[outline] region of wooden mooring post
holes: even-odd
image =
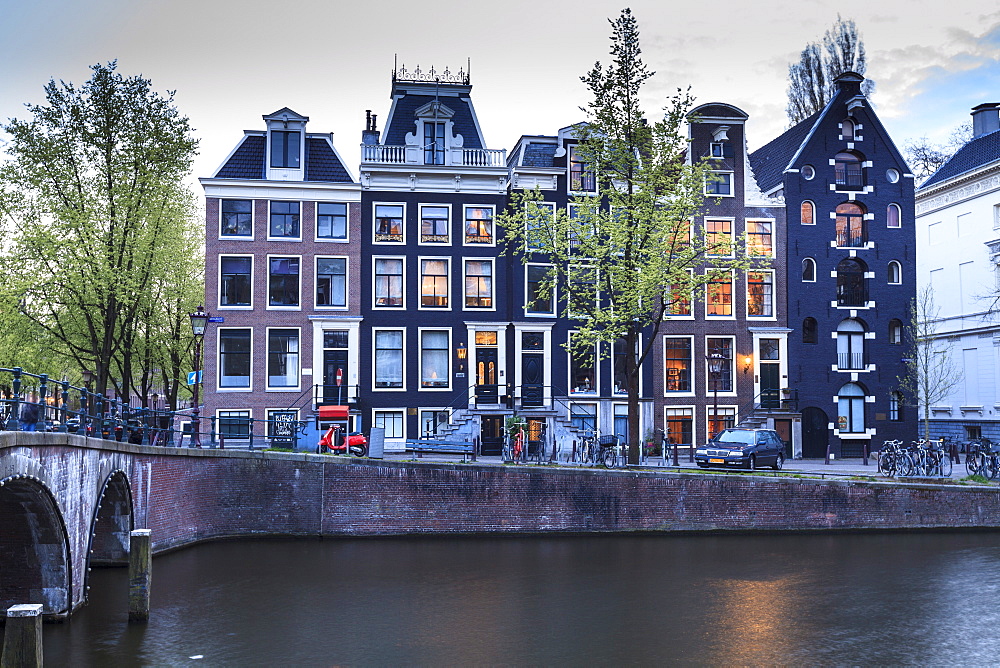
[[[148,622],[149,614],[150,589],[151,581],[151,542],[149,529],[139,529],[131,531],[130,538],[129,561],[129,588],[128,601],[130,622]]]
[[[21,604],[8,607],[2,655],[0,659],[0,668],[39,668],[43,667],[42,618],[43,605],[39,604]]]

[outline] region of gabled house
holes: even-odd
[[[787,209],[787,260],[784,267],[788,302],[789,387],[797,393],[802,419],[802,455],[806,457],[855,457],[889,439],[914,438],[916,410],[907,404],[896,380],[905,373],[904,328],[916,290],[916,243],[914,221],[914,181],[905,162],[861,90],[862,76],[849,71],[836,79],[836,94],[825,107],[750,155],[750,162],[764,195],[783,199]]]

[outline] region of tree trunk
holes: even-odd
[[[626,341],[625,370],[627,382],[628,412],[629,433],[628,438],[628,465],[636,465],[640,464],[640,420],[639,387],[640,375],[635,353],[637,333],[634,328],[629,330],[625,337]]]

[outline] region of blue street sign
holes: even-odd
[[[208,322],[213,323],[224,323],[224,317],[218,316],[213,316],[215,317],[210,317],[208,318]]]
[[[200,371],[194,372],[189,372],[187,376],[187,383],[189,386],[202,383],[202,373],[204,372]]]

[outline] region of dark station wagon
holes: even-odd
[[[783,467],[785,444],[773,429],[728,428],[724,430],[711,439],[708,444],[696,450],[695,461],[700,467],[719,466],[733,466],[751,469],[768,466],[778,471]]]

